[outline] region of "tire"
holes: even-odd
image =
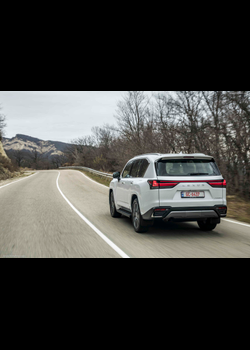
[[[137,198],[135,198],[132,205],[132,221],[134,229],[137,233],[145,233],[147,232],[149,227],[145,222],[142,217],[140,211],[139,203]]]
[[[201,230],[204,231],[211,231],[215,229],[217,225],[218,224],[213,224],[209,222],[211,221],[198,221],[198,224]]]
[[[110,209],[110,213],[113,218],[120,218],[121,216],[122,215],[118,212],[117,212],[115,204],[113,191],[111,191],[109,199]]]

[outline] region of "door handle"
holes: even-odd
[[[132,180],[131,184],[135,183],[133,182]]]
[[[125,183],[126,182],[122,182],[123,186]]]

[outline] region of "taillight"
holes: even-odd
[[[154,189],[169,188],[173,188],[179,184],[179,182],[175,181],[164,181],[152,180],[148,180],[149,186],[150,184],[150,189]]]
[[[154,180],[148,180],[149,186],[150,184],[150,189],[158,189],[159,188],[158,183],[158,181]]]
[[[207,182],[211,187],[216,188],[226,188],[227,182],[226,184],[226,180],[212,180],[214,181],[209,181]]]
[[[156,217],[162,217],[164,214],[168,209],[164,208],[158,208],[154,209],[154,211],[153,216]]]
[[[148,180],[148,182],[151,190],[152,189],[168,189],[173,188],[179,184],[182,183],[206,183],[210,185],[211,187],[216,188],[226,188],[227,184],[226,180],[191,180],[193,181],[189,180],[185,181],[186,180],[178,181],[173,181],[175,180],[170,181],[150,180]]]
[[[220,215],[226,215],[227,213],[227,206],[218,206],[216,207],[218,212],[219,212]]]

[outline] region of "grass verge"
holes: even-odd
[[[109,187],[110,183],[112,180],[113,179],[108,179],[102,176],[98,175],[88,172],[80,170],[78,171],[80,171],[85,175],[99,183],[104,185],[108,187]]]
[[[247,201],[240,198],[236,196],[227,196],[228,206],[228,211],[227,218],[231,218],[240,221],[245,222],[250,224],[250,201]]]

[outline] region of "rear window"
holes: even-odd
[[[213,160],[195,159],[178,159],[174,160],[162,160],[157,163],[157,175],[160,176],[214,176],[221,175],[221,174],[216,164]]]

